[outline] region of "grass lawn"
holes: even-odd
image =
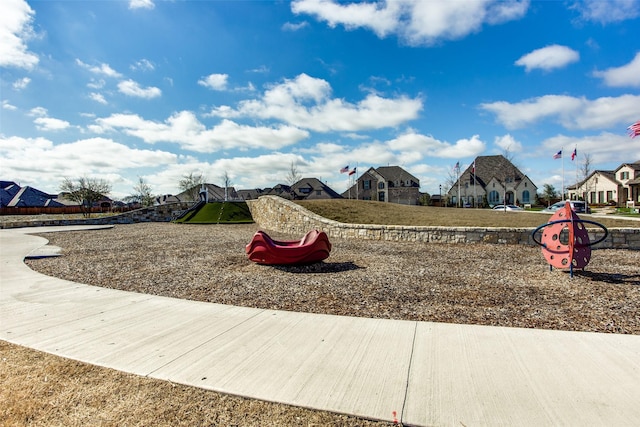
[[[202,224],[216,224],[249,223],[254,222],[246,202],[214,202],[204,204],[200,209],[183,217],[175,221],[179,223]]]
[[[455,227],[506,227],[527,228],[536,227],[548,222],[551,214],[534,211],[494,211],[490,209],[477,209],[469,208],[465,209],[401,205],[381,202],[356,200],[316,200],[314,201],[300,201],[296,203],[317,214],[336,221],[347,223],[396,225],[409,225]],[[598,222],[609,228],[623,227],[632,228],[640,228],[640,221],[635,221],[580,214],[581,218]]]

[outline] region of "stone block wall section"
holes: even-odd
[[[127,224],[145,222],[167,222],[171,221],[173,214],[189,208],[194,203],[190,202],[181,202],[138,209],[120,214],[106,217],[94,218],[54,219],[46,219],[42,220],[32,217],[26,218],[22,220],[4,223],[0,223],[0,228],[11,228],[26,227],[49,226],[78,225],[98,225],[121,224]]]
[[[247,201],[250,210],[254,220],[260,227],[266,230],[296,235],[302,235],[313,228],[325,231],[329,237],[370,240],[403,241],[433,243],[483,243],[536,245],[531,236],[533,228],[459,227],[406,226],[388,225],[350,224],[342,223],[324,218],[292,202],[276,196],[263,196],[258,199]],[[616,228],[609,230],[609,235],[605,241],[597,245],[595,248],[640,249],[640,228]],[[589,234],[593,240],[601,238],[604,232],[595,230]]]

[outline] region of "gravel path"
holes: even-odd
[[[257,225],[193,225],[162,223],[146,223],[131,225],[121,225],[109,230],[44,234],[51,244],[63,248],[62,257],[26,261],[30,267],[45,274],[93,285],[173,297],[261,308],[354,316],[548,329],[640,334],[640,251],[610,250],[595,250],[586,271],[578,271],[572,280],[566,271],[555,270],[550,272],[539,248],[507,245],[466,245],[399,243],[332,239],[333,249],[330,257],[322,263],[300,267],[277,267],[256,265],[246,258],[244,247],[257,229]],[[300,238],[272,233],[275,238]]]

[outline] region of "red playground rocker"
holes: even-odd
[[[270,265],[298,265],[309,264],[321,261],[329,257],[331,249],[331,245],[325,232],[317,230],[311,230],[301,240],[293,241],[278,241],[274,240],[262,231],[257,231],[254,235],[250,243],[246,246],[246,252],[250,260],[259,264]]]
[[[541,246],[543,255],[549,264],[551,270],[555,267],[561,269],[569,269],[572,278],[574,268],[584,269],[590,260],[592,246],[605,240],[609,232],[603,225],[596,222],[580,219],[572,209],[568,201],[563,208],[556,211],[547,224],[542,225],[533,231],[532,236],[534,242]],[[604,230],[604,237],[590,243],[589,235],[584,223],[596,225]],[[541,241],[536,240],[536,233],[543,228]]]

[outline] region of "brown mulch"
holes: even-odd
[[[572,279],[566,270],[550,270],[537,246],[433,244],[332,239],[333,249],[330,257],[324,262],[306,266],[277,267],[257,265],[247,259],[243,249],[256,230],[256,225],[195,225],[160,223],[120,225],[108,230],[43,234],[51,243],[63,249],[61,257],[26,261],[30,267],[45,274],[92,285],[179,298],[261,308],[353,316],[548,329],[632,334],[640,334],[640,251],[606,249],[594,251],[586,271],[576,271]],[[297,238],[301,236],[284,236],[273,232],[275,238]]]

